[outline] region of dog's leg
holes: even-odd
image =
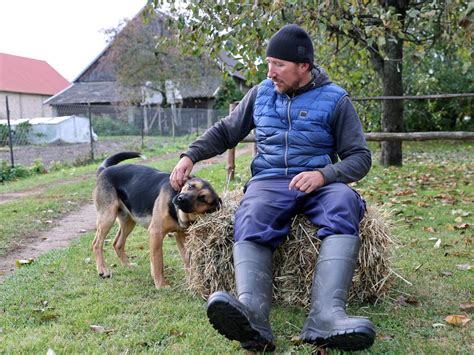
[[[151,223],[148,230],[149,234],[150,255],[150,259],[151,275],[154,281],[156,288],[160,288],[170,286],[164,276],[163,249],[163,242],[165,235],[160,227],[155,225]]]
[[[122,265],[128,267],[132,266],[125,251],[125,247],[126,239],[133,229],[136,223],[128,216],[119,216],[119,222],[120,228],[114,240],[113,245],[116,253],[120,260]]]
[[[104,252],[103,248],[105,239],[110,230],[114,225],[116,213],[116,209],[111,208],[107,210],[99,212],[97,217],[96,226],[97,229],[95,237],[92,244],[92,249],[95,256],[96,262],[96,266],[98,274],[103,278],[110,277],[110,273],[105,264]]]
[[[189,272],[190,267],[189,256],[186,249],[185,245],[186,235],[184,232],[178,231],[180,232],[176,232],[176,236],[175,236],[177,244],[178,249],[182,259],[186,273],[188,274]]]

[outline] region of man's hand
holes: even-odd
[[[191,159],[187,156],[183,156],[178,163],[177,163],[170,176],[170,181],[171,185],[175,191],[180,191],[185,182],[188,178],[193,168],[193,163]]]
[[[308,171],[300,173],[294,177],[291,181],[289,185],[289,189],[295,188],[301,191],[306,193],[310,193],[314,191],[320,187],[324,185],[324,178],[322,174],[318,171]]]

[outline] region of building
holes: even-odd
[[[120,82],[117,68],[120,63],[131,66],[151,67],[150,71],[159,70],[161,66],[169,65],[171,55],[153,53],[157,36],[169,36],[169,31],[166,26],[167,15],[159,11],[149,16],[153,16],[151,21],[143,21],[143,9],[131,20],[125,26],[96,58],[72,83],[69,87],[46,101],[47,104],[52,106],[54,115],[65,115],[84,114],[89,111],[92,115],[116,115],[119,111],[121,116],[127,115],[129,122],[134,120],[141,111],[135,109],[146,104],[146,98],[139,97],[147,88],[146,83],[152,83],[150,87],[154,86],[157,94],[162,96],[163,100],[157,106],[169,107],[168,97],[164,83],[153,83],[142,73],[141,84],[136,83],[127,88]],[[222,82],[222,73],[218,64],[213,63],[210,70],[204,69],[210,67],[198,64],[192,80],[187,77],[173,77],[180,109],[212,110],[216,94]],[[135,52],[141,51],[148,52],[150,62],[137,64],[132,50],[122,43],[147,42],[153,44],[146,48],[135,49]],[[239,72],[233,72],[229,71],[234,79],[244,91],[248,89],[245,85],[245,77]],[[182,67],[186,68],[188,62],[193,60],[196,65],[196,58],[182,58]],[[160,61],[152,57],[160,55]],[[123,108],[129,112],[124,113]],[[138,59],[146,58],[146,55]]]
[[[8,95],[8,103],[11,119],[29,118],[36,117],[46,117],[52,115],[52,108],[48,105],[44,105],[43,102],[64,89],[69,86],[69,82],[45,61],[18,56],[4,53],[0,53],[0,119],[7,119],[6,104],[6,98]]]

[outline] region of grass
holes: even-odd
[[[129,269],[120,266],[110,244],[106,246],[106,259],[113,270],[113,278],[104,280],[97,277],[90,249],[93,234],[89,232],[68,249],[49,252],[4,280],[0,285],[0,353],[45,353],[49,348],[58,353],[205,353],[215,354],[240,352],[239,343],[227,341],[213,330],[206,318],[204,300],[190,296],[184,284],[184,273],[174,239],[165,240],[165,272],[172,284],[171,289],[155,290],[149,272],[146,230],[138,227],[127,244],[130,256],[137,266]],[[444,142],[435,144],[423,143],[404,144],[404,166],[400,168],[383,168],[375,162],[370,174],[355,186],[371,204],[383,205],[391,210],[396,223],[393,233],[401,245],[395,249],[394,269],[408,282],[399,279],[387,297],[374,304],[352,303],[347,312],[370,317],[377,327],[377,339],[372,349],[359,353],[420,354],[467,354],[473,352],[472,321],[463,327],[450,325],[444,320],[447,315],[460,314],[472,318],[472,314],[459,309],[460,304],[473,300],[473,272],[464,266],[472,264],[472,251],[474,147],[470,144]],[[17,216],[6,215],[7,210],[0,205],[1,224],[14,217],[19,223],[48,210],[64,212],[72,191],[76,204],[90,196],[91,183],[77,182],[65,188],[57,185],[39,198],[23,200],[14,204]],[[272,322],[278,352],[309,354],[315,350],[312,346],[298,344],[291,339],[298,334],[305,318],[305,310],[277,303],[272,309]],[[224,163],[201,170],[197,175],[209,179],[221,192],[226,188]],[[249,156],[237,159],[237,186],[241,186],[248,177]],[[152,162],[153,166],[169,170],[177,160]],[[0,233],[14,236],[17,232],[13,227]],[[101,326],[100,331],[91,331],[91,325]],[[441,239],[439,247],[434,246]]]
[[[44,189],[41,195],[37,195],[17,201],[0,204],[0,256],[4,255],[22,239],[34,235],[40,231],[47,230],[64,214],[78,209],[83,204],[91,201],[91,192],[95,183],[95,172],[103,157],[94,162],[78,167],[65,167],[60,170],[10,182],[0,185],[0,193],[8,193]],[[179,137],[174,141],[168,137],[155,137],[153,148],[144,149],[144,154],[154,158],[162,156],[168,153],[176,153],[184,150],[188,141],[193,137]],[[172,169],[178,158],[173,158],[155,163],[153,159],[146,163],[164,170]],[[24,223],[25,219],[32,223]],[[112,137],[112,141],[118,137]]]
[[[52,171],[46,174],[40,174],[36,175],[32,178],[19,179],[0,184],[0,193],[15,192],[39,187],[52,184],[56,182],[61,182],[65,180],[69,180],[95,174],[97,167],[105,158],[105,156],[98,156],[93,162],[89,161],[77,166],[70,166],[70,164],[60,164]],[[195,137],[194,135],[188,135],[174,138],[170,137],[145,137],[144,147],[137,143],[131,143],[124,147],[124,150],[136,151],[140,151],[146,156],[155,157],[159,157],[169,153],[180,152],[185,150],[187,146]],[[101,140],[108,141],[138,141],[139,137],[115,136],[109,137],[102,137]],[[41,151],[37,154],[41,155]]]

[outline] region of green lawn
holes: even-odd
[[[138,227],[126,245],[136,267],[127,269],[120,266],[110,244],[106,246],[106,258],[113,271],[112,279],[103,280],[97,277],[90,247],[94,234],[86,234],[68,249],[47,253],[0,283],[0,353],[46,353],[50,348],[58,354],[75,353],[208,353],[215,354],[240,352],[239,343],[227,341],[210,326],[205,315],[205,301],[194,297],[187,291],[181,261],[173,239],[167,237],[165,247],[165,271],[172,284],[171,288],[156,291],[150,278],[146,231]],[[472,319],[472,311],[460,310],[460,304],[473,301],[474,280],[472,267],[474,195],[473,179],[474,163],[474,146],[469,143],[404,143],[404,166],[399,168],[383,168],[376,162],[378,150],[373,146],[375,160],[370,174],[355,186],[371,204],[381,205],[391,210],[396,224],[393,232],[400,244],[394,252],[393,268],[401,276],[386,297],[375,304],[355,303],[349,306],[350,314],[369,316],[377,327],[377,339],[372,349],[359,353],[420,354],[466,354],[474,352],[472,321],[464,326],[449,325],[444,319],[450,315],[462,315]],[[40,197],[0,205],[0,225],[14,218],[19,229],[28,228],[31,220],[45,211],[65,212],[69,201],[79,204],[89,199],[93,181],[71,183],[66,189],[60,186],[53,187]],[[271,315],[278,353],[313,353],[315,348],[294,341],[305,319],[305,310],[275,303]],[[226,188],[224,163],[200,171],[197,175],[208,179],[221,191]],[[237,187],[247,180],[250,157],[237,159]],[[11,240],[18,232],[12,223],[8,228],[1,230],[0,240]],[[176,160],[151,164],[166,170],[172,167]]]

